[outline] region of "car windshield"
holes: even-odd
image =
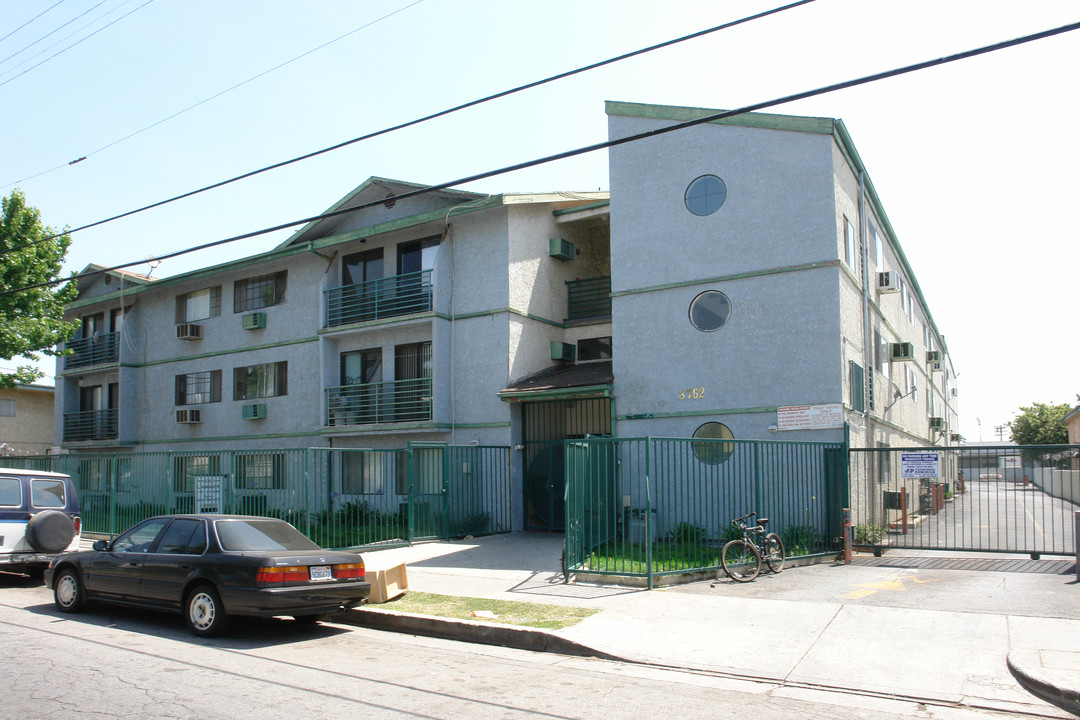
[[[263,520],[223,520],[215,522],[218,538],[222,549],[228,551],[268,551],[291,550],[320,550],[319,546],[288,524],[282,521],[273,519]]]

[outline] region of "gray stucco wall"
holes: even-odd
[[[757,412],[781,405],[839,402],[842,393],[839,288],[831,136],[709,125],[611,149],[611,156],[614,371],[619,435],[687,436],[708,419],[726,423],[738,439],[778,439],[767,429],[776,423],[776,412]],[[692,300],[706,289],[725,293],[733,305],[729,322],[716,332],[701,332],[692,326],[687,315]],[[688,184],[705,173],[719,176],[727,186],[726,202],[716,213],[703,217],[690,214],[683,201]],[[611,137],[645,131],[663,121],[612,116],[608,124]],[[838,440],[839,432],[786,434],[782,439]]]

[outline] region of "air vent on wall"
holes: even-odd
[[[176,335],[177,339],[196,340],[203,338],[203,330],[202,326],[194,323],[181,323],[176,326]]]
[[[261,312],[246,313],[242,317],[242,325],[243,329],[248,330],[261,329],[266,327],[266,314]]]
[[[549,244],[549,255],[554,258],[563,261],[569,261],[573,259],[575,254],[575,249],[573,243],[564,239],[558,238],[551,238]]]
[[[914,356],[913,344],[909,342],[890,343],[890,359],[893,361],[912,361]]]
[[[899,292],[899,276],[896,272],[888,271],[878,273],[878,294],[884,294]]]
[[[561,361],[574,362],[576,355],[576,346],[570,343],[554,342],[550,342],[550,351],[551,359]]]
[[[198,424],[202,422],[200,409],[180,409],[175,411],[175,421],[179,424]]]

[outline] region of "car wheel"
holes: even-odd
[[[25,536],[28,543],[37,551],[47,553],[55,553],[64,550],[71,542],[75,536],[75,529],[73,520],[66,513],[56,510],[46,510],[30,517],[26,527]]]
[[[186,622],[190,630],[196,635],[202,637],[213,637],[221,634],[227,629],[229,622],[219,595],[215,588],[209,585],[199,585],[190,591],[185,602],[184,611]]]
[[[85,590],[78,572],[70,567],[62,570],[58,573],[54,581],[54,601],[56,606],[61,612],[70,613],[76,613],[82,611],[86,605],[86,599]]]

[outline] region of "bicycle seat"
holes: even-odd
[[[760,526],[764,526],[768,523],[768,518],[758,518],[758,523]]]

